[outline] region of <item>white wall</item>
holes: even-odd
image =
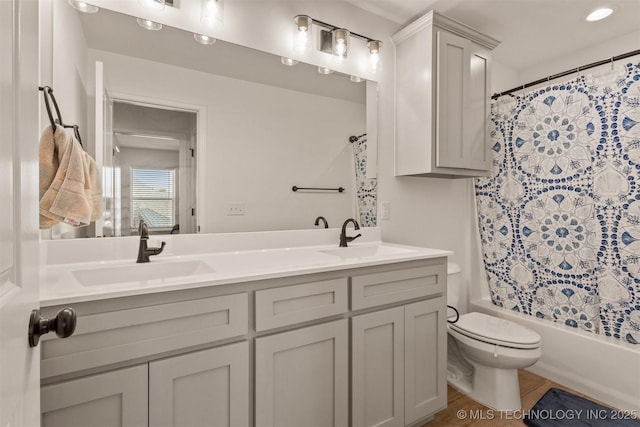
[[[99,60],[104,62],[106,86],[108,91],[197,106],[206,107],[206,140],[204,158],[205,178],[199,195],[205,197],[205,218],[199,217],[202,232],[218,232],[310,228],[316,216],[324,215],[333,227],[354,214],[354,170],[350,135],[363,133],[366,127],[365,106],[361,104],[239,80],[96,50],[89,50],[89,63]],[[291,192],[292,185],[304,187],[345,187],[346,193],[315,194]],[[226,216],[226,202],[245,202],[245,216]]]
[[[85,148],[91,150],[93,142],[92,133],[89,127],[86,85],[87,79],[87,44],[77,12],[62,1],[55,1],[40,7],[42,30],[40,41],[41,58],[40,85],[51,86],[53,90],[65,124],[77,124],[80,128],[80,132]],[[41,238],[61,238],[84,237],[92,226],[84,227],[74,227],[64,224],[60,224],[41,232]],[[41,125],[43,129],[51,123],[42,102],[41,115]],[[55,107],[51,105],[52,112],[56,119]]]

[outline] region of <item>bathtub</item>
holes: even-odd
[[[640,418],[640,345],[636,345],[615,341],[607,337],[597,335],[494,306],[487,298],[470,302],[470,310],[481,312],[516,322],[537,332],[542,338],[542,358],[528,370],[570,388],[599,400],[621,410],[632,411]]]

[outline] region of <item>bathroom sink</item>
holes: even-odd
[[[387,245],[369,245],[367,246],[353,246],[326,250],[318,251],[322,253],[339,257],[344,260],[373,259],[378,258],[391,257],[399,255],[407,254],[414,251],[410,249]]]
[[[204,262],[199,260],[181,261],[153,262],[141,264],[130,264],[91,269],[78,270],[72,271],[73,276],[77,279],[80,284],[84,286],[96,286],[120,283],[139,282],[159,281],[181,277],[186,277],[194,275],[214,273],[214,269]]]

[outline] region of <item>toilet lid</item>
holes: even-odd
[[[538,347],[540,342],[541,338],[535,331],[510,321],[487,315],[480,313],[474,312],[461,315],[457,323],[449,324],[450,328],[460,333],[479,340],[509,347],[522,348],[529,348]]]

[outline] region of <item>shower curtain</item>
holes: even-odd
[[[354,156],[357,198],[357,209],[360,226],[368,227],[372,227],[376,226],[377,218],[377,180],[374,178],[367,178],[367,138],[366,134],[359,137],[353,143],[353,152]]]
[[[640,343],[640,63],[617,64],[615,69],[580,77],[572,81],[498,100],[492,104],[493,167],[490,177],[476,180],[475,187],[479,230],[492,301],[498,306],[635,344]]]

